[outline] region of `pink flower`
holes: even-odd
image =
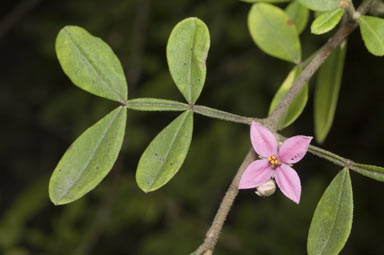
[[[312,138],[308,136],[294,136],[284,141],[284,142],[279,149],[278,142],[273,133],[266,128],[256,122],[252,122],[250,132],[251,140],[254,150],[261,158],[261,159],[254,161],[247,167],[240,180],[239,189],[244,189],[255,188],[274,178],[278,186],[284,195],[293,201],[298,204],[300,200],[301,190],[301,186],[300,179],[298,175],[291,165],[301,160],[305,155]]]

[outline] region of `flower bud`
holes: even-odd
[[[256,191],[254,192],[258,195],[262,197],[265,197],[270,196],[275,193],[276,187],[275,180],[271,179],[270,180],[263,184],[257,187]]]

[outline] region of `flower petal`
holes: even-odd
[[[252,122],[251,127],[250,133],[251,139],[252,144],[255,151],[259,156],[267,158],[267,157],[272,156],[277,154],[278,146],[277,140],[276,139],[273,133],[266,128],[259,124],[255,122]]]
[[[300,200],[301,192],[301,184],[300,179],[298,175],[294,169],[287,165],[283,164],[282,165],[275,169],[275,174],[274,174],[276,182],[283,194],[293,201],[298,204]]]
[[[313,137],[307,136],[294,136],[284,141],[282,145],[279,150],[279,158],[283,163],[292,164],[297,162],[301,160],[305,155],[308,149],[308,147]]]
[[[272,176],[273,170],[270,166],[268,162],[269,161],[262,159],[264,160],[257,160],[252,162],[247,168],[243,174],[240,180],[239,189],[245,189],[254,188],[263,184],[269,180]]]

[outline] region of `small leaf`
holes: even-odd
[[[210,37],[208,29],[204,22],[197,18],[187,18],[177,24],[172,31],[169,38],[167,46],[167,57],[169,69],[172,77],[177,87],[189,103],[195,103],[199,96],[205,83],[206,75],[206,61],[210,44]]]
[[[340,8],[325,12],[315,19],[311,26],[311,32],[314,34],[322,34],[327,32],[333,29],[340,21],[344,13],[344,9]]]
[[[294,122],[300,115],[304,109],[306,105],[308,98],[308,83],[306,83],[303,88],[298,94],[289,107],[285,114],[280,120],[278,127],[279,130],[284,128],[288,126]],[[295,81],[302,71],[302,69],[300,66],[296,66],[288,75],[283,83],[279,89],[276,93],[270,105],[269,114],[271,113],[292,86]]]
[[[241,1],[251,3],[262,2],[273,3],[288,2],[292,0],[239,0]]]
[[[319,71],[314,97],[314,115],[315,137],[318,143],[323,143],[329,132],[333,122],[337,104],[339,92],[341,84],[343,69],[347,47],[345,41],[339,46],[335,50],[321,67]]]
[[[60,63],[65,73],[75,85],[89,92],[98,96],[121,102],[127,100],[127,85],[122,67],[118,59],[109,46],[99,38],[93,36],[81,27],[73,26],[65,26],[59,33],[56,39],[56,52]]]
[[[128,100],[126,105],[128,109],[130,109],[142,111],[182,111],[187,110],[189,106],[183,103],[177,102],[177,101],[161,99],[153,98],[136,98],[138,99],[134,99]]]
[[[122,144],[125,130],[126,120],[126,108],[120,106],[85,131],[67,150],[59,162],[51,177],[49,185],[49,195],[52,202],[57,205],[69,203],[79,198],[97,186],[109,172],[117,158]]]
[[[384,19],[375,17],[367,16],[362,16],[359,20],[361,34],[367,49],[374,55],[377,56],[384,56]]]
[[[284,11],[277,7],[266,3],[253,4],[248,16],[248,26],[251,35],[255,43],[266,53],[270,55],[290,62],[299,63],[301,59],[301,46],[296,28],[290,18]]]
[[[352,187],[348,169],[344,168],[333,180],[327,188],[320,200],[317,206],[313,216],[308,235],[307,250],[309,255],[323,255],[338,254],[344,246],[349,236],[352,227],[353,209],[353,198]]]
[[[158,134],[152,141],[142,155],[139,162],[136,174],[136,180],[140,188],[145,192],[153,191],[163,186],[176,174],[183,163],[188,152],[192,138],[193,124],[193,113],[189,111],[185,111]]]
[[[360,164],[354,163],[350,168],[356,172],[360,174],[379,181],[384,182],[384,168],[379,166],[372,165]]]
[[[294,23],[298,32],[298,34],[301,34],[305,28],[307,24],[309,16],[309,11],[307,8],[300,4],[298,0],[295,0],[289,4],[285,10],[285,11]]]
[[[316,11],[326,11],[335,9],[339,7],[339,1],[341,0],[299,0],[301,4],[310,9]]]

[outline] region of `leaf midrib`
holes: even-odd
[[[363,16],[360,20],[361,21],[365,24],[369,31],[370,32],[372,33],[374,37],[379,43],[377,43],[381,46],[381,50],[384,51],[384,40],[381,39],[377,34],[374,29],[372,29],[369,23],[365,21]]]
[[[348,170],[345,170],[345,172],[343,176],[342,185],[337,202],[336,212],[336,216],[332,223],[330,234],[329,234],[327,239],[322,249],[320,254],[323,254],[324,250],[327,246],[330,239],[330,237],[333,232],[334,227],[338,217],[339,216],[338,213],[340,206],[340,202],[342,195],[344,192],[345,180],[347,173]]]
[[[189,97],[189,103],[192,103],[193,99],[192,90],[192,70],[194,62],[194,51],[196,36],[196,25],[197,27],[196,19],[194,19],[194,25],[193,38],[191,48],[193,50],[189,51],[191,52],[190,63],[190,67],[188,73],[188,79]]]
[[[279,42],[278,43],[281,49],[285,52],[286,56],[289,56],[293,59],[289,60],[289,61],[293,60],[294,62],[295,63],[300,61],[300,59],[295,58],[298,57],[291,54],[290,53],[285,46],[286,44],[281,41],[275,33],[272,33],[273,38],[277,39],[273,41]],[[269,17],[265,16],[263,12],[258,8],[257,10],[263,18],[263,19],[268,26],[274,30],[275,30],[275,28],[269,21]],[[297,42],[295,42],[296,45],[294,46],[297,46]]]
[[[100,138],[97,142],[96,147],[95,145],[94,149],[85,163],[83,167],[78,173],[74,180],[67,187],[60,197],[57,199],[56,203],[60,202],[68,193],[70,189],[74,187],[76,183],[80,178],[92,160],[94,156],[99,148],[100,145],[106,136],[112,125],[120,113],[122,108],[120,108],[120,110],[116,112],[116,114],[110,122],[106,129],[105,130],[100,137]]]
[[[123,100],[125,96],[121,96],[117,90],[116,92],[116,89],[104,79],[101,73],[98,69],[94,63],[86,58],[87,55],[83,50],[76,42],[69,31],[67,31],[67,29],[62,30],[67,34],[70,40],[70,41],[74,46],[78,52],[79,52],[81,57],[86,64],[94,70],[94,72],[101,81],[116,95],[118,99]]]
[[[177,137],[178,137],[182,126],[183,126],[186,119],[189,113],[186,113],[185,116],[180,123],[180,124],[173,136],[167,151],[164,157],[164,161],[162,161],[158,168],[155,172],[154,178],[152,178],[152,180],[147,190],[149,191],[153,186],[161,172],[161,171],[164,166],[170,152],[175,142]]]
[[[340,10],[341,9],[336,9],[330,13],[331,14],[322,21],[324,22],[319,22],[318,27],[317,31],[318,29],[319,31],[319,27],[321,27],[329,21],[336,16],[336,15]],[[324,28],[322,28],[321,31],[324,31]]]

